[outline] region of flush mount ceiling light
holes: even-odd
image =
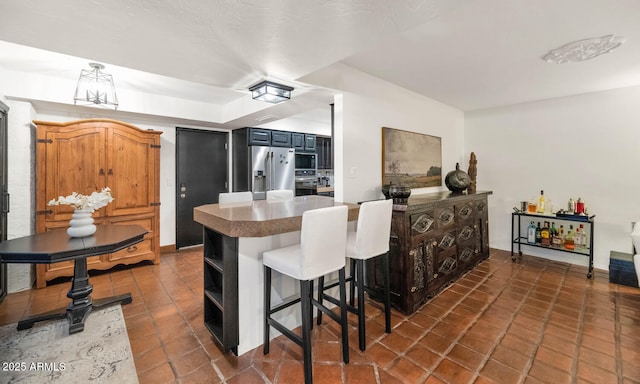
[[[579,62],[588,60],[609,52],[618,47],[625,41],[622,37],[611,35],[601,37],[585,39],[570,43],[556,49],[549,51],[542,59],[548,62],[560,64],[570,62]]]
[[[103,106],[108,107],[112,107],[117,110],[118,104],[118,100],[116,94],[112,75],[103,73],[104,65],[96,63],[89,63],[91,70],[82,69],[77,85],[74,97],[74,104]]]
[[[255,100],[263,101],[271,103],[279,103],[283,101],[289,100],[291,96],[291,91],[295,88],[283,85],[268,81],[263,81],[250,87],[249,89],[252,93],[252,98]]]

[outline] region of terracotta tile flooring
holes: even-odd
[[[321,383],[640,383],[640,289],[608,283],[607,271],[596,271],[593,280],[586,279],[586,268],[526,256],[513,264],[508,252],[492,250],[491,257],[409,317],[393,310],[393,333],[384,334],[383,318],[379,303],[368,301],[367,350],[361,353],[357,347],[357,333],[355,317],[350,318],[351,363],[341,364],[339,330],[333,320],[313,329],[314,381]],[[160,265],[143,265],[95,275],[91,280],[96,298],[129,292],[133,294],[134,302],[123,307],[139,380],[143,383],[302,383],[301,349],[282,337],[272,340],[270,355],[264,356],[260,347],[239,357],[221,352],[203,325],[202,301],[203,293],[201,248],[162,255]],[[15,322],[24,316],[67,305],[66,293],[70,283],[64,282],[42,289],[10,294],[0,306],[0,325]]]

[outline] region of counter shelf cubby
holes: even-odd
[[[238,315],[238,261],[237,257],[238,239],[221,234],[204,226],[203,234],[204,238],[204,322],[206,327],[222,346],[237,355],[237,349],[239,342]]]
[[[548,215],[534,213],[518,212],[512,212],[512,221],[511,236],[512,240],[511,251],[511,255],[512,261],[516,261],[515,253],[514,255],[516,243],[518,248],[518,255],[522,257],[522,245],[552,250],[585,256],[589,258],[589,266],[587,278],[593,277],[593,250],[594,228],[594,221],[595,215],[591,216],[579,216],[581,217]],[[589,237],[588,246],[582,250],[573,250],[538,244],[529,243],[526,236],[523,235],[522,226],[522,217],[538,218],[536,220],[543,221],[566,222],[581,224],[587,224],[589,228]]]

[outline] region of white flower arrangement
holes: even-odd
[[[114,200],[111,195],[111,191],[109,187],[105,187],[99,192],[95,191],[89,195],[85,195],[74,192],[72,194],[65,197],[61,196],[48,202],[48,206],[61,205],[71,205],[77,210],[85,210],[91,212],[93,212],[107,205]]]

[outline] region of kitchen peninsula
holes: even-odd
[[[263,275],[262,252],[298,243],[303,213],[308,210],[330,207],[336,205],[347,205],[349,209],[348,218],[351,227],[355,226],[359,211],[358,204],[334,202],[333,198],[309,195],[296,197],[290,200],[260,200],[244,203],[204,205],[194,208],[194,220],[204,226],[204,317],[205,325],[224,347],[239,355],[263,344]],[[275,274],[272,282],[273,304],[277,304],[298,292],[298,287],[293,280]],[[299,326],[300,312],[296,305],[280,312],[279,321],[289,328]]]

